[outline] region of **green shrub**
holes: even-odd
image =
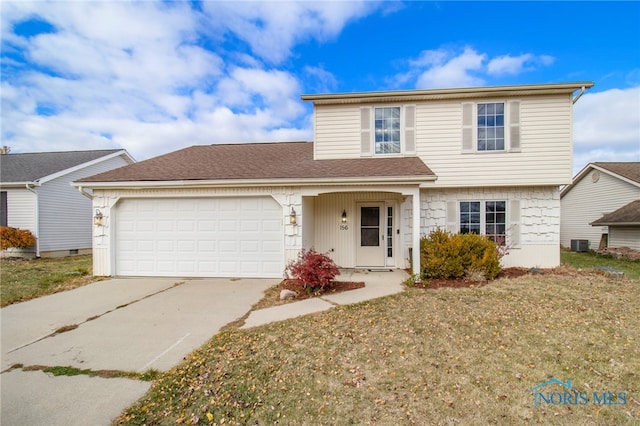
[[[421,260],[422,274],[424,278],[444,279],[470,277],[489,279],[493,279],[500,273],[500,255],[495,243],[484,236],[473,234],[452,234],[438,228],[428,236],[421,239]]]

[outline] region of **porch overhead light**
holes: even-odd
[[[342,216],[341,214],[341,219],[342,223],[346,223],[347,221],[347,215],[346,210],[343,209]]]
[[[291,207],[291,211],[289,216],[289,220],[290,224],[295,225],[296,225],[297,221],[296,220],[296,213],[293,207]]]
[[[96,209],[94,217],[94,225],[98,226],[102,226],[103,224],[103,215],[99,209]]]

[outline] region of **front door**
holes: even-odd
[[[358,204],[358,222],[359,226],[357,239],[358,243],[356,255],[356,260],[357,266],[376,267],[384,267],[386,262],[385,253],[385,212],[383,203]]]

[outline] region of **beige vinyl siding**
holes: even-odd
[[[520,99],[520,152],[509,152],[508,140],[506,146],[507,150],[495,152],[470,152],[462,148],[462,115],[463,103],[448,101],[418,104],[417,113],[417,153],[423,160],[438,176],[436,187],[475,186],[534,185],[559,185],[569,183],[571,178],[572,160],[571,98],[561,96],[550,98],[528,98]]]
[[[36,235],[36,210],[37,198],[35,194],[25,188],[3,188],[2,191],[7,191],[7,225],[14,228],[27,229]]]
[[[565,194],[561,201],[561,246],[570,247],[570,240],[575,239],[589,240],[589,248],[593,250],[598,249],[602,233],[608,233],[608,226],[591,226],[590,223],[600,218],[606,213],[610,213],[637,199],[640,199],[640,188],[607,173],[592,169]],[[596,182],[592,181],[595,171],[600,175]]]
[[[561,185],[570,183],[572,175],[572,99],[567,95],[543,97],[529,97],[514,99],[473,99],[462,101],[436,101],[415,103],[415,134],[416,154],[439,176],[434,187],[470,187],[520,185]],[[519,148],[510,151],[508,143],[505,151],[493,152],[477,152],[462,149],[462,108],[465,103],[488,102],[519,101]],[[315,151],[316,159],[361,158],[361,105],[315,105],[316,129]],[[505,133],[511,132],[507,126]]]
[[[315,142],[315,159],[361,158],[361,129],[360,125],[361,117],[361,109],[359,105],[348,106],[316,106],[316,111],[315,115],[316,119],[315,126],[316,137]]]
[[[619,227],[609,227],[609,232],[608,247],[628,247],[635,250],[640,250],[640,226],[630,227]]]
[[[97,164],[69,173],[44,183],[38,190],[39,195],[40,227],[40,252],[87,249],[92,247],[92,219],[94,214],[91,200],[80,193],[77,188],[71,186],[71,182],[86,177],[111,170],[127,164],[122,157],[115,157]]]

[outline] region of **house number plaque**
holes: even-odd
[[[344,231],[348,230],[348,225],[344,224],[341,224],[340,226],[340,230]]]

